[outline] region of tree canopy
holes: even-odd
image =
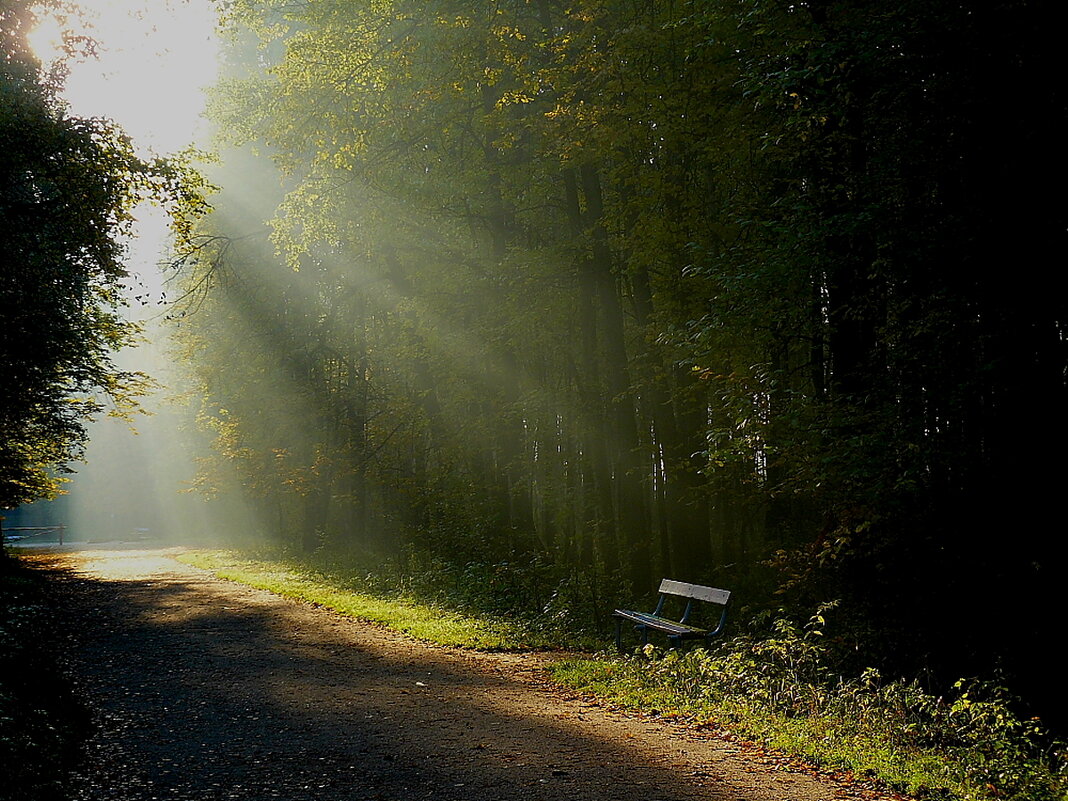
[[[1064,469],[1048,461],[1068,444],[1065,330],[1068,310],[1054,259],[1063,250],[1064,210],[1045,190],[1063,176],[1064,92],[1055,83],[1052,12],[1046,3],[862,2],[645,2],[525,0],[300,4],[246,0],[230,3],[231,77],[216,90],[214,113],[236,153],[217,179],[226,189],[191,242],[185,345],[203,391],[199,419],[217,441],[199,481],[206,490],[243,492],[272,539],[341,552],[373,552],[497,576],[540,576],[552,598],[646,591],[662,576],[737,588],[747,604],[845,599],[840,610],[889,664],[989,667],[994,651],[1015,670],[1031,671],[1044,610],[1054,609],[1064,539],[1051,531]],[[1017,603],[974,613],[976,585],[999,587]]]
[[[193,199],[188,175],[174,164],[137,158],[127,137],[110,121],[70,117],[60,97],[61,71],[44,72],[25,42],[35,18],[25,2],[0,2],[0,241],[4,242],[3,268],[0,272],[0,360],[4,390],[0,395],[0,508],[56,495],[60,476],[81,453],[85,440],[84,421],[105,409],[120,414],[130,413],[147,377],[116,368],[112,354],[135,339],[138,328],[122,318],[121,284],[127,274],[123,259],[133,206],[147,196],[171,203]]]

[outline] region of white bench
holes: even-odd
[[[616,618],[616,647],[621,651],[621,627],[624,620],[632,621],[636,630],[641,632],[643,645],[648,642],[648,633],[650,629],[663,632],[671,643],[678,646],[685,640],[703,640],[707,643],[721,633],[725,623],[730,592],[726,590],[664,579],[659,588],[660,597],[655,610],[651,613],[617,609],[613,613]],[[688,623],[695,599],[722,607],[718,624],[712,629],[696,627]],[[679,596],[687,599],[683,613],[679,621],[661,616],[668,596]]]

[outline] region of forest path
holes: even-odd
[[[356,801],[364,799],[615,799],[631,801],[816,801],[875,797],[761,759],[722,739],[664,721],[615,712],[553,686],[544,678],[543,663],[537,655],[484,654],[432,646],[313,606],[215,578],[210,573],[178,563],[164,550],[96,550],[35,556],[35,561],[61,569],[65,608],[77,631],[68,658],[99,723],[73,797],[80,801],[217,800]]]

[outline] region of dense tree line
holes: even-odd
[[[1058,84],[1051,3],[867,2],[532,0],[351,3],[231,2],[230,77],[216,89],[214,116],[233,147],[217,177],[216,211],[184,243],[186,307],[179,329],[203,399],[198,418],[216,439],[197,482],[206,493],[241,495],[272,538],[308,549],[368,553],[496,571],[543,570],[561,593],[646,592],[661,575],[734,587],[752,605],[840,597],[863,661],[984,670],[995,652],[1017,673],[1035,661],[1065,551],[1057,522],[1066,424],[1066,302],[1057,265],[1065,234],[1064,205],[1050,199],[1063,177],[1064,89]]]
[[[59,75],[44,73],[24,40],[35,18],[26,3],[0,2],[0,234],[5,245],[0,282],[0,361],[3,365],[3,391],[0,395],[0,509],[55,494],[58,473],[81,452],[85,437],[83,419],[102,409],[105,398],[124,408],[143,377],[116,371],[110,352],[128,342],[135,332],[117,316],[118,286],[124,274],[118,235],[124,229],[135,192],[131,175],[139,169],[128,142],[110,125],[68,117],[57,96]]]
[[[137,338],[138,328],[122,318],[125,239],[131,231],[133,207],[147,197],[176,210],[181,204],[185,221],[195,219],[200,202],[199,177],[176,162],[139,159],[124,132],[106,120],[70,116],[60,95],[65,71],[62,60],[45,71],[30,49],[26,37],[36,22],[35,12],[72,13],[63,4],[0,1],[0,237],[4,244],[0,277],[0,363],[3,369],[0,397],[0,510],[56,495],[70,464],[82,455],[86,438],[85,421],[103,412],[126,416],[136,408],[136,399],[149,384],[148,376],[116,368],[113,353]],[[71,34],[68,38],[68,56],[89,43]]]

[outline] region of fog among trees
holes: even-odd
[[[1063,290],[1065,98],[1051,2],[860,2],[533,0],[356,3],[235,0],[221,5],[228,44],[209,112],[220,133],[208,214],[187,197],[170,272],[178,298],[167,312],[184,383],[188,437],[204,441],[188,483],[215,513],[212,532],[358,566],[388,563],[409,572],[487,583],[556,614],[608,615],[614,602],[648,596],[663,576],[733,589],[739,626],[761,608],[809,609],[839,599],[829,631],[848,660],[906,676],[929,670],[944,678],[1000,671],[1045,714],[1064,714],[1055,692],[1064,547],[1062,455],[1068,445],[1068,297]]]

